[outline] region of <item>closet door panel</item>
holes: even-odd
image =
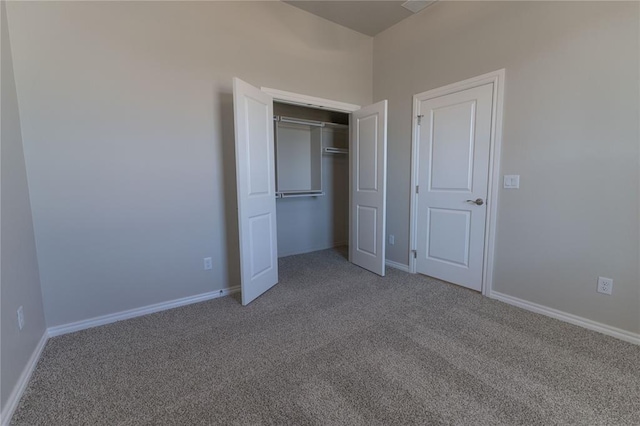
[[[239,232],[242,304],[247,305],[278,282],[276,209],[275,198],[275,166],[273,130],[273,102],[271,97],[239,79],[234,78],[234,109],[236,168]]]
[[[386,215],[386,169],[387,131],[387,100],[365,107],[353,113],[350,154],[351,158],[350,211],[350,261],[381,276],[385,276],[385,246],[384,242]]]

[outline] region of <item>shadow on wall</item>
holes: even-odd
[[[229,93],[214,93],[214,103],[216,98],[219,103],[219,108],[213,108],[219,111],[220,117],[222,152],[223,180],[224,214],[225,230],[224,234],[227,259],[228,283],[231,288],[240,284],[240,267],[239,236],[237,204],[237,196],[235,150],[234,113],[233,106],[233,95]],[[240,292],[232,296],[240,303]]]

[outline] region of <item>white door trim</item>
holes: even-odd
[[[414,95],[413,100],[411,180],[410,231],[410,244],[409,269],[411,273],[416,273],[416,260],[411,252],[417,248],[417,204],[415,188],[418,184],[418,160],[417,151],[419,134],[417,117],[420,102],[430,99],[493,83],[493,98],[490,148],[489,171],[490,181],[488,187],[486,227],[483,269],[482,294],[486,296],[490,294],[492,287],[498,197],[500,180],[500,164],[502,137],[505,72],[505,68],[462,81]]]
[[[316,97],[271,88],[261,87],[261,91],[265,92],[273,97],[274,101],[278,101],[286,103],[316,108],[326,109],[336,111],[349,113],[362,109],[359,105],[352,104]]]

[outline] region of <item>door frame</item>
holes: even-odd
[[[489,179],[487,201],[488,205],[485,226],[485,234],[482,285],[482,294],[486,296],[490,294],[492,288],[497,214],[500,174],[503,116],[505,73],[505,68],[413,95],[412,139],[411,156],[410,219],[409,272],[416,273],[416,260],[413,255],[417,247],[417,202],[415,189],[418,184],[418,169],[419,165],[418,150],[419,141],[418,116],[421,101],[447,95],[492,83],[493,87],[493,95],[489,167]]]
[[[261,87],[260,90],[272,96],[274,101],[291,104],[340,112],[351,113],[362,108],[358,105],[352,104],[301,94],[271,88]]]

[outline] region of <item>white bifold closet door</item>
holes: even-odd
[[[350,155],[351,169],[350,202],[350,240],[349,249],[351,262],[381,276],[385,276],[386,192],[387,154],[387,100],[365,107],[352,114],[351,127]]]
[[[235,77],[233,83],[235,130],[236,172],[237,186],[242,304],[246,305],[275,285],[278,281],[277,231],[276,218],[275,173],[273,114],[273,100],[271,96]]]

